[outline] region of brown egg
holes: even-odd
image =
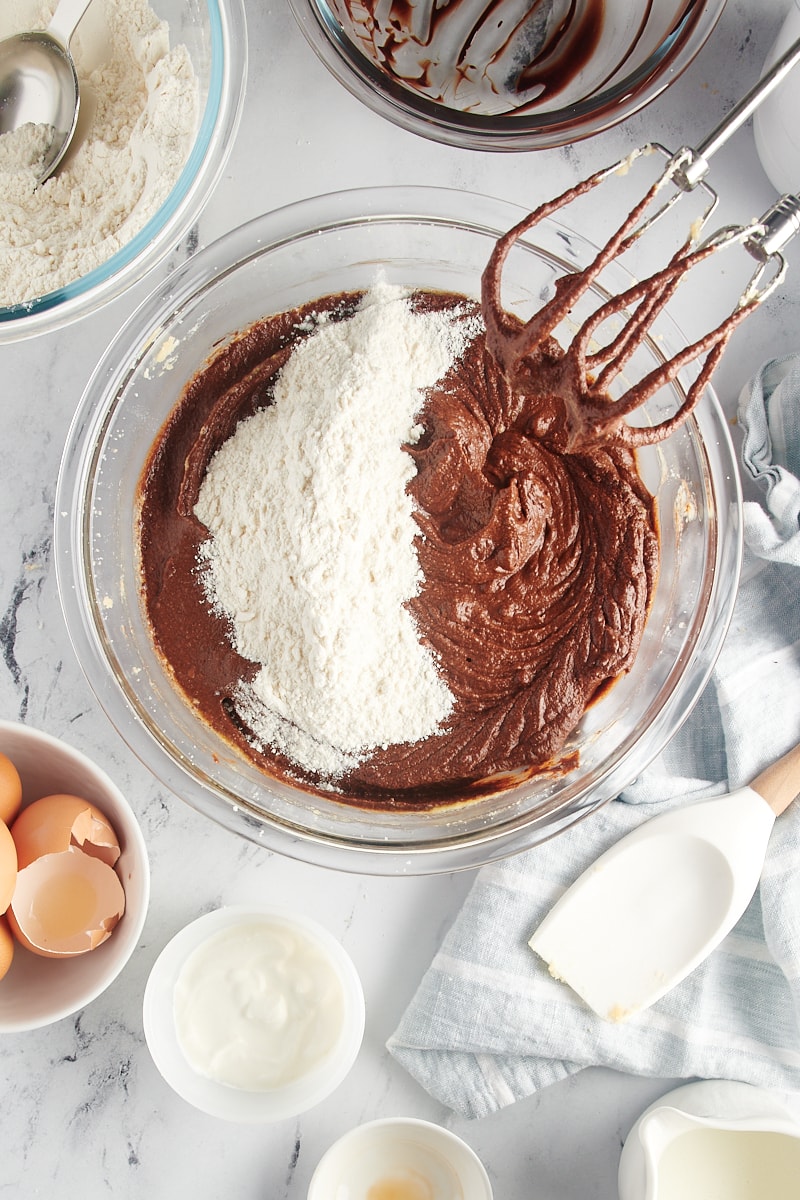
[[[8,827],[0,820],[0,915],[6,911],[11,901],[14,892],[17,876],[17,853],[14,841]]]
[[[5,755],[0,752],[0,819],[9,826],[20,810],[22,795],[22,787],[19,773],[11,760]]]
[[[88,855],[99,859],[112,867],[120,855],[119,841],[110,823],[103,813],[89,802],[71,794],[55,794],[41,798],[23,809],[10,829],[16,846],[19,869],[23,869],[42,856],[66,851],[71,846],[76,846]]]
[[[124,912],[125,900],[123,888],[113,867],[73,845],[62,851],[43,855],[20,869],[12,902],[7,914],[10,927],[19,943],[40,956],[56,958],[78,955],[94,949],[108,938]]]
[[[15,945],[14,938],[10,929],[9,924],[5,916],[0,916],[0,980],[4,977],[10,968],[13,958]]]

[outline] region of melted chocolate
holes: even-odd
[[[532,0],[522,10],[502,0],[486,0],[480,6],[466,0],[388,0],[333,0],[343,25],[356,46],[382,71],[403,87],[445,106],[482,117],[514,112],[519,116],[553,108],[559,96],[579,79],[598,52],[607,22],[605,0],[571,0],[562,6],[550,0]],[[617,57],[592,83],[591,95],[596,96],[624,77],[625,67],[641,58],[641,42],[652,34],[651,0],[632,19],[627,41],[617,47]],[[662,41],[671,54],[685,41],[703,11],[699,0],[688,0],[677,6],[670,29],[665,31]],[[641,66],[631,66],[631,87],[648,76]],[[608,109],[616,102],[609,98]]]

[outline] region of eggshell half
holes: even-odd
[[[12,825],[11,830],[16,847],[19,869],[23,869],[42,856],[66,851],[71,845],[79,848],[88,855],[99,859],[111,867],[119,858],[120,848],[117,836],[106,816],[91,803],[77,796],[66,794],[54,794],[43,797],[24,808]]]
[[[15,944],[13,936],[8,922],[5,916],[0,916],[0,979],[4,978],[10,967],[13,959]]]
[[[13,898],[8,914],[8,922],[17,940],[28,949],[44,957],[69,957],[93,950],[108,938],[124,912],[125,900],[123,888],[112,866],[74,846],[63,851],[41,856],[19,871]]]
[[[6,911],[11,901],[17,880],[18,858],[12,834],[4,823],[0,820],[0,915]]]
[[[9,825],[17,815],[21,806],[22,796],[22,786],[19,774],[13,762],[5,755],[0,752],[0,820]]]

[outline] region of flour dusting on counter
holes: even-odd
[[[12,155],[2,152],[7,139],[35,139],[36,128],[0,136],[0,305],[22,304],[67,285],[101,264],[132,239],[160,207],[175,184],[189,154],[197,128],[199,103],[197,79],[185,45],[170,46],[169,28],[143,0],[96,0],[79,26],[71,45],[81,87],[81,113],[74,143],[57,172],[37,189],[33,168],[11,169]],[[55,7],[55,0],[28,7],[12,2],[0,16],[0,37],[27,28],[46,28]]]

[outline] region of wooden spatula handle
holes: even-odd
[[[750,785],[767,803],[777,816],[781,814],[800,793],[800,745],[798,745],[757,776]]]

